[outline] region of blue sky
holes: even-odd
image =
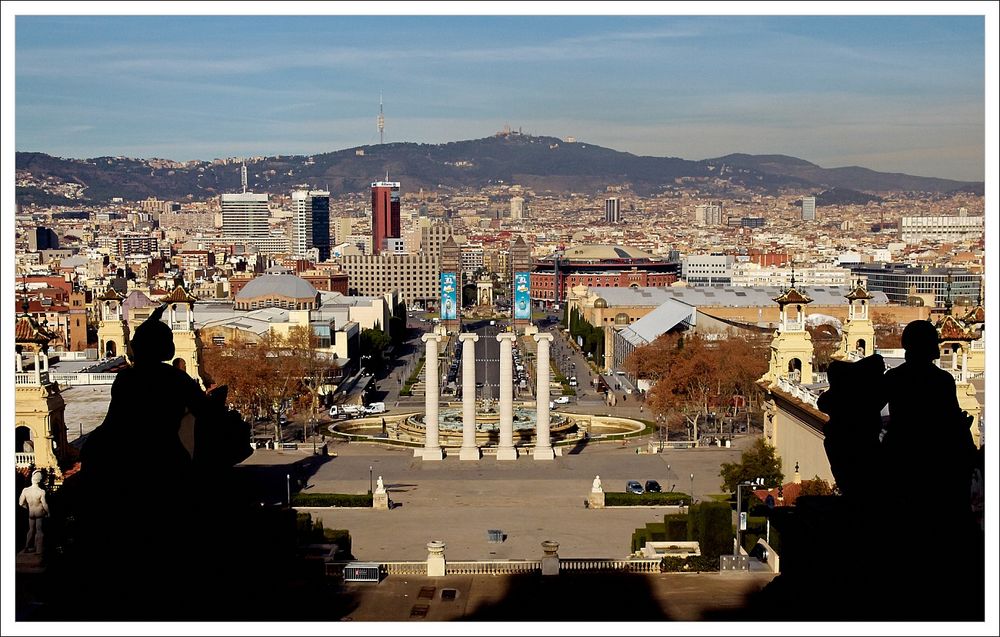
[[[379,91],[384,92],[387,141],[443,142],[488,136],[508,123],[533,134],[567,137],[639,154],[701,159],[734,152],[790,154],[830,167],[855,164],[886,171],[975,180],[984,179],[985,95],[984,17],[980,16],[733,16],[324,16],[16,16],[16,149],[73,157],[120,155],[188,160],[240,155],[309,154],[375,143]]]

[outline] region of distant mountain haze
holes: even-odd
[[[628,184],[641,196],[694,185],[707,195],[720,196],[797,190],[810,195],[830,191],[837,196],[820,197],[817,203],[846,203],[877,199],[860,194],[908,191],[938,193],[957,191],[983,194],[983,182],[969,182],[873,171],[859,166],[824,168],[802,159],[781,155],[734,154],[697,161],[671,157],[639,156],[579,141],[567,142],[558,138],[513,134],[440,144],[395,143],[355,147],[317,155],[276,156],[247,162],[249,187],[256,192],[283,193],[302,187],[330,189],[332,195],[366,191],[372,181],[385,177],[402,182],[405,191],[441,188],[481,188],[500,183],[517,184],[537,191],[602,193],[609,184]],[[130,201],[151,197],[179,201],[202,200],[241,189],[239,164],[217,164],[207,161],[183,165],[165,160],[103,157],[82,160],[60,158],[37,152],[17,152],[16,170],[31,172],[31,180],[19,179],[17,203],[59,204],[100,203],[118,196]],[[82,185],[82,198],[71,199],[52,185],[61,183]]]

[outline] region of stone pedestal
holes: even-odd
[[[16,553],[16,573],[42,573],[46,571],[43,561],[43,557],[41,553],[23,550]]]
[[[419,450],[419,456],[426,460],[443,460],[443,452],[439,440],[439,380],[438,347],[441,337],[436,334],[425,334],[421,337],[425,344],[425,443],[423,449]]]
[[[479,338],[476,333],[464,333],[459,335],[459,340],[462,344],[462,387],[463,421],[462,429],[463,441],[459,456],[461,460],[480,460],[481,454],[475,440],[476,427],[475,344]]]
[[[541,572],[543,576],[558,575],[560,570],[560,562],[558,554],[559,543],[551,540],[542,541],[543,555],[541,562]]]
[[[588,498],[589,509],[601,509],[605,508],[605,494],[602,489],[599,491],[591,491]]]
[[[432,541],[427,543],[428,554],[427,559],[427,577],[444,577],[446,573],[446,561],[444,551],[446,544],[441,541]]]
[[[376,492],[373,496],[373,508],[377,510],[389,510],[391,507],[389,498],[387,493],[380,493]]]
[[[550,430],[549,369],[550,354],[549,356],[550,342],[554,339],[550,333],[539,333],[534,335],[534,339],[537,343],[536,370],[536,442],[533,451],[534,460],[551,460],[555,458],[551,443]]]
[[[497,460],[517,460],[518,454],[513,442],[513,371],[512,348],[516,335],[511,332],[503,332],[497,335],[497,339],[500,343],[500,403],[499,442],[497,452]]]

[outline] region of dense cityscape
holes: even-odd
[[[394,103],[380,95],[371,112],[378,140],[309,154],[266,154],[183,160],[131,156],[63,157],[18,147],[11,253],[15,310],[14,437],[16,463],[16,622],[218,621],[633,621],[656,622],[994,621],[983,602],[996,577],[986,558],[985,445],[989,432],[986,329],[987,205],[984,182],[817,165],[807,156],[732,154],[696,161],[628,153],[578,137],[537,135],[514,123],[476,139],[434,144],[384,141]],[[934,530],[903,520],[913,515],[934,519]],[[948,564],[929,572],[930,556]],[[933,542],[952,546],[943,559]]]

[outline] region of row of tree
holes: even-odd
[[[676,332],[662,335],[650,344],[636,349],[626,362],[626,370],[635,377],[651,380],[651,387],[647,396],[647,403],[654,415],[661,419],[669,430],[684,430],[686,422],[694,421],[717,411],[722,412],[732,404],[734,395],[743,397],[744,406],[755,404],[760,391],[755,382],[768,370],[768,344],[766,335],[709,340],[699,334]]]

